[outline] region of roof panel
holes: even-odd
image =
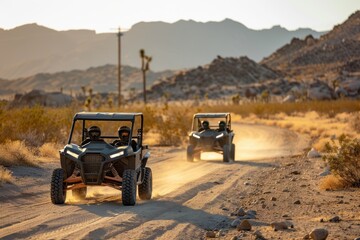
[[[224,118],[229,115],[231,114],[229,113],[198,113],[194,114],[194,117],[201,118],[219,118],[224,117]]]
[[[80,113],[76,113],[74,117],[74,120],[113,120],[111,121],[118,120],[134,120],[135,116],[139,116],[143,114],[141,113],[128,113],[110,112],[78,112]]]

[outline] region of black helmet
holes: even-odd
[[[127,142],[129,141],[130,132],[131,130],[130,128],[126,126],[123,126],[119,128],[118,131],[119,138],[122,140],[120,141]]]
[[[202,121],[202,128],[205,130],[209,129],[209,122],[207,120],[203,120],[205,121]]]
[[[221,131],[225,131],[226,127],[226,125],[225,121],[219,121],[219,130]]]
[[[92,140],[97,140],[99,139],[101,135],[101,131],[99,127],[95,126],[91,126],[87,131],[88,131],[88,135],[91,141]]]

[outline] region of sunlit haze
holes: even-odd
[[[311,28],[318,31],[329,30],[335,25],[342,23],[352,13],[360,9],[360,0],[354,0],[258,0],[206,0],[175,0],[171,1],[159,0],[146,1],[134,0],[75,0],[0,0],[0,28],[9,29],[29,23],[34,23],[58,30],[79,29],[91,29],[100,32],[111,32],[120,25],[124,30],[139,22],[160,21],[172,23],[182,19],[202,22],[213,21],[220,21],[229,18],[242,23],[248,27],[254,29],[270,28],[275,25],[280,25],[290,30],[301,28]]]

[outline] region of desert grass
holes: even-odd
[[[271,126],[277,126],[282,128],[286,128],[299,133],[309,135],[312,140],[314,148],[319,151],[325,151],[325,144],[333,139],[335,139],[341,135],[344,134],[351,137],[360,138],[360,132],[354,131],[353,126],[353,121],[359,112],[355,112],[351,113],[345,112],[334,114],[334,116],[330,116],[327,114],[320,114],[314,110],[309,112],[300,112],[289,115],[283,113],[275,114],[274,116],[270,116],[266,118],[259,118],[253,115],[242,119],[244,122],[248,122],[268,125]]]
[[[0,160],[0,165],[2,165],[6,167],[13,166],[29,166],[34,167],[38,166],[35,155],[32,149],[27,146],[26,146],[25,142],[21,141],[6,141],[6,142],[0,145],[0,153],[1,151]]]
[[[63,146],[60,145],[60,144],[52,142],[47,142],[49,143],[45,143],[38,149],[39,153],[38,153],[41,157],[53,159],[59,158],[59,151]]]
[[[13,180],[11,171],[6,168],[5,167],[0,165],[0,185],[1,187],[2,183],[12,183]]]
[[[320,190],[338,190],[343,189],[348,186],[347,185],[342,179],[336,176],[332,175],[328,175],[326,176],[320,180],[320,182],[319,186]]]
[[[68,128],[71,126],[71,121],[76,109],[68,108],[49,108],[38,106],[34,107],[12,108],[11,109],[4,107],[0,108],[0,134],[3,138],[0,138],[0,143],[3,143],[8,140],[16,140],[25,141],[26,145],[34,146],[36,147],[40,146],[46,142],[58,142],[65,141],[67,133],[63,131],[65,126]]]

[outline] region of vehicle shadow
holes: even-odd
[[[146,201],[137,199],[136,206],[123,206],[121,200],[121,194],[117,195],[117,199],[110,197],[110,201],[96,202],[92,204],[86,203],[76,205],[83,210],[101,217],[106,217],[110,225],[116,226],[112,231],[107,233],[105,237],[111,238],[135,228],[144,223],[149,221],[168,220],[172,222],[163,229],[156,228],[154,231],[147,231],[147,239],[153,239],[160,234],[159,231],[167,231],[179,224],[186,223],[208,230],[219,229],[229,225],[232,220],[229,216],[229,210],[224,210],[223,214],[214,214],[198,208],[193,208],[186,203],[190,200],[194,198],[199,192],[209,190],[213,187],[215,183],[209,182],[205,182],[194,187],[182,193],[173,192],[170,196],[163,196],[156,199]],[[90,232],[88,238],[97,237]],[[94,200],[92,198],[88,200]]]
[[[201,159],[203,160],[197,160],[197,161],[214,163],[215,164],[220,164],[225,165],[223,164],[229,165],[234,164],[250,166],[255,167],[263,167],[261,168],[267,167],[271,168],[276,167],[278,167],[278,164],[274,163],[266,162],[263,161],[265,160],[236,160],[232,162],[223,162],[223,160],[221,159],[215,159],[207,160]]]
[[[231,220],[228,216],[229,212],[224,212],[224,215],[218,214],[213,214],[200,209],[195,209],[170,200],[152,200],[148,201],[140,201],[134,206],[122,206],[121,201],[107,202],[94,205],[78,205],[82,209],[102,217],[108,217],[108,223],[114,226],[114,230],[106,234],[105,238],[111,238],[135,228],[146,222],[154,220],[156,221],[161,220],[168,220],[173,222],[170,225],[163,229],[163,231],[167,231],[176,226],[177,224],[186,223],[194,225],[202,229],[212,230],[222,228],[220,227],[230,224]],[[148,231],[146,239],[152,239],[159,235],[161,228],[152,232]],[[134,215],[129,219],[124,219],[121,214]],[[95,237],[96,232],[92,233],[90,232],[88,237],[90,238]]]

